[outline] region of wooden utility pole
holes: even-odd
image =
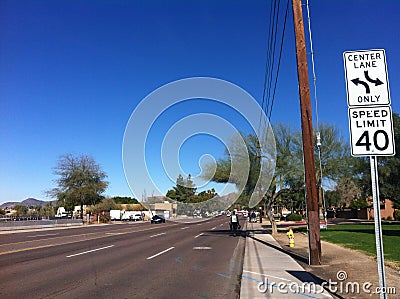
[[[301,117],[303,142],[304,164],[305,172],[306,190],[308,229],[309,251],[309,265],[317,265],[321,264],[321,254],[320,231],[319,214],[318,199],[316,185],[316,177],[314,155],[314,147],[312,119],[312,113],[310,101],[310,95],[308,75],[308,70],[306,52],[306,48],[302,10],[302,5],[301,0],[292,0],[296,47],[296,53],[300,99]]]

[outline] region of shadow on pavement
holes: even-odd
[[[329,283],[325,280],[324,280],[317,276],[309,272],[305,271],[289,271],[291,270],[287,271],[287,272],[301,281],[305,283],[313,283],[320,286],[321,286],[324,282],[326,286]],[[345,298],[337,294],[332,292],[326,287],[325,286],[324,290],[336,298],[342,299],[346,299]]]
[[[290,256],[296,260],[301,262],[304,263],[308,264],[308,259],[305,258],[292,252],[286,250],[282,248],[269,243],[255,237],[253,231],[247,231],[248,233],[247,232],[248,237],[249,237],[265,245],[273,248]]]
[[[210,235],[224,235],[233,236],[232,232],[229,230],[209,230],[205,232],[200,236],[199,237]],[[242,230],[238,230],[237,233],[237,237],[245,237],[247,236],[246,231]]]

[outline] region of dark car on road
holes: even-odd
[[[160,215],[156,215],[152,217],[151,222],[152,223],[165,223],[165,219],[164,216]]]

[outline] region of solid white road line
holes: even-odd
[[[112,245],[104,247],[91,250],[75,254],[67,256],[66,257],[68,258],[76,256],[85,254],[101,250],[113,247],[115,245]]]
[[[150,238],[156,237],[159,236],[167,234],[164,232],[165,233],[154,234],[156,235],[151,235]]]
[[[183,230],[190,228],[188,227],[182,227],[184,228],[180,228]]]
[[[193,238],[198,238],[198,237],[203,235],[205,233],[201,233],[197,235]]]
[[[210,250],[213,248],[211,247],[193,247],[194,250]]]
[[[154,255],[147,258],[147,260],[153,259],[154,258],[173,249],[176,247],[171,247],[167,249]]]
[[[48,236],[52,236],[59,235],[59,233],[53,233],[51,234],[45,234],[39,235],[29,236],[26,237],[30,238],[39,237]]]

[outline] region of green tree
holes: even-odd
[[[329,190],[325,191],[325,198],[326,204],[328,208],[333,207],[337,207],[340,205],[341,197],[340,199],[340,194],[338,190]]]
[[[354,174],[354,170],[357,164],[356,158],[351,156],[350,151],[350,146],[349,144],[340,133],[338,128],[330,124],[321,123],[319,127],[321,138],[321,159],[322,173],[324,178],[335,182],[339,179],[344,177],[351,178]],[[315,153],[317,178],[320,180],[320,168],[319,166],[320,162],[317,147]]]
[[[305,203],[304,192],[297,192],[299,193],[287,194],[282,194],[277,200],[276,204],[279,206],[285,207],[293,213],[297,212],[301,212],[305,211]]]
[[[198,193],[196,196],[196,201],[199,202],[203,202],[208,200],[214,198],[217,194],[214,188],[211,188],[213,189],[203,191]]]
[[[28,208],[30,208],[30,215],[35,216],[41,216],[43,211],[43,207],[40,205],[36,205]]]
[[[353,209],[359,209],[368,207],[368,203],[367,200],[359,197],[354,200],[353,201],[350,206]]]
[[[27,206],[23,205],[17,205],[13,208],[15,211],[15,215],[18,216],[27,216],[29,209]]]
[[[139,203],[137,199],[131,197],[127,197],[115,196],[116,197],[112,197],[112,198],[116,204],[137,204]]]
[[[197,189],[191,178],[191,177],[190,173],[186,179],[185,180],[181,174],[180,173],[176,181],[176,185],[171,189],[167,191],[166,197],[182,202],[188,203],[193,202],[191,203],[196,202],[196,198],[195,194]]]
[[[116,204],[113,198],[103,198],[99,203],[91,207],[89,210],[91,213],[98,214],[104,211],[108,211],[116,209],[120,209],[119,208],[118,204]]]
[[[55,215],[55,208],[53,204],[53,202],[47,202],[40,210],[40,214],[43,216],[51,217]]]
[[[207,212],[220,210],[223,209],[223,205],[221,203],[217,194],[213,188],[212,189],[203,191],[196,194],[197,189],[191,178],[190,173],[186,179],[181,175],[179,175],[176,181],[176,185],[171,189],[167,191],[166,197],[185,204],[178,204],[177,210],[178,214],[186,214],[188,215],[195,210],[199,210],[203,213]]]
[[[101,194],[106,190],[108,183],[106,180],[107,175],[95,161],[92,157],[85,155],[76,156],[72,154],[67,154],[60,157],[54,169],[54,174],[59,177],[54,181],[57,183],[58,187],[54,188],[48,192],[48,195],[58,199],[58,204],[62,205],[70,210],[74,206],[79,205],[81,208],[81,218],[83,218],[83,205],[94,205],[100,202],[103,198]]]
[[[0,215],[5,215],[6,213],[6,211],[4,209],[0,208]]]

